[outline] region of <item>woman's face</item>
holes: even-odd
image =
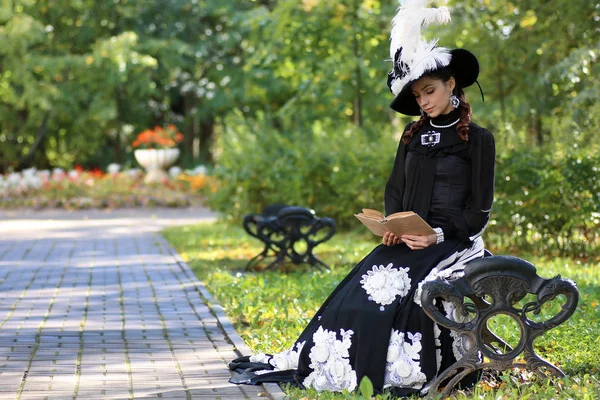
[[[452,76],[447,82],[431,77],[422,77],[412,85],[412,91],[415,96],[417,102],[422,110],[428,114],[432,118],[451,112],[453,108],[450,102],[450,98],[456,82]]]

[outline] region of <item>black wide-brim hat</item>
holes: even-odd
[[[450,50],[451,58],[449,65],[441,68],[449,68],[456,81],[457,86],[464,89],[472,85],[477,81],[479,73],[479,63],[475,55],[471,52],[465,49],[454,49]],[[405,115],[416,116],[420,115],[420,108],[412,91],[412,85],[423,76],[436,70],[430,70],[421,75],[421,76],[406,83],[400,92],[395,98],[390,105],[393,110]]]

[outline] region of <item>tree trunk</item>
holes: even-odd
[[[542,119],[539,110],[534,110],[531,114],[529,120],[528,128],[529,134],[529,138],[528,142],[540,147],[543,145]]]
[[[497,57],[497,72],[496,76],[497,78],[497,82],[498,98],[500,103],[501,121],[506,121],[506,111],[505,98],[504,79],[503,58],[500,52],[498,52]],[[505,132],[505,144],[507,145],[509,140],[508,136]]]
[[[205,163],[212,163],[213,161],[212,147],[214,139],[214,131],[215,119],[211,116],[207,120],[200,122],[200,160]]]
[[[114,150],[114,162],[118,164],[122,164],[122,148],[121,144],[122,140],[121,133],[121,125],[124,120],[123,116],[122,107],[123,101],[122,90],[119,86],[116,91],[116,101],[117,115],[115,127],[116,132],[114,144],[113,148]]]
[[[50,115],[50,111],[47,111],[43,118],[40,126],[35,140],[26,156],[25,156],[19,161],[17,166],[17,170],[21,170],[30,166],[32,162],[38,148],[42,143],[48,132],[47,125]]]
[[[353,26],[355,30],[353,36],[355,64],[355,81],[356,79],[355,88],[354,111],[354,124],[359,127],[363,127],[362,106],[362,92],[361,94],[362,86],[361,61],[360,44],[358,40],[358,33],[357,29],[359,29],[358,10],[358,5],[356,1],[354,1],[353,19],[354,21]]]
[[[191,93],[184,94],[183,105],[183,116],[186,123],[183,134],[184,134],[183,147],[183,155],[182,160],[190,160],[196,162],[197,153],[194,148],[197,135],[197,125],[195,122],[196,118],[193,114],[193,109],[195,105],[195,100]]]
[[[540,113],[538,112],[535,117],[535,125],[536,139],[536,143],[540,148],[543,144],[543,141],[542,120]]]

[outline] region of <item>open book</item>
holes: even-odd
[[[380,211],[369,209],[362,209],[362,212],[354,215],[358,219],[377,236],[383,236],[388,231],[393,233],[399,237],[404,234],[421,235],[425,235],[436,234],[430,225],[426,222],[417,214],[411,211],[394,213],[386,217]]]

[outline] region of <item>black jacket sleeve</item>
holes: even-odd
[[[488,130],[475,126],[471,129],[470,136],[471,144],[469,150],[471,162],[471,193],[466,202],[465,209],[462,214],[453,218],[448,225],[442,228],[445,238],[451,238],[456,237],[463,240],[473,240],[482,234],[489,220],[494,197],[495,142],[493,136]]]
[[[398,212],[403,211],[402,202],[405,183],[405,169],[406,147],[402,138],[401,139],[397,151],[392,171],[385,187],[385,195],[384,199],[385,203],[385,214],[388,215]],[[407,124],[403,132],[403,136],[413,123]]]

